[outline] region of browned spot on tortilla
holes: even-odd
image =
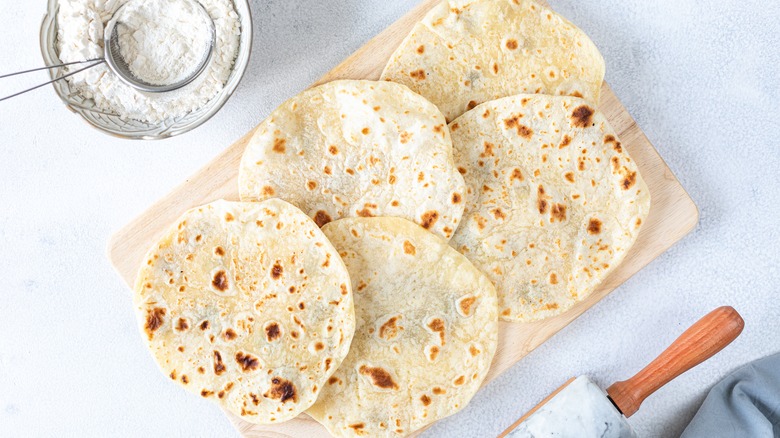
[[[284,139],[278,139],[278,138],[274,140],[273,151],[282,154],[286,152],[286,140]]]
[[[330,166],[325,166],[323,170],[324,173],[328,175],[330,175],[332,174],[332,170]]]
[[[342,295],[346,295],[348,294],[348,290],[346,284],[341,284],[340,287],[341,293]]]
[[[574,172],[568,172],[564,175],[566,180],[572,183],[575,182]]]
[[[489,142],[484,142],[484,152],[480,154],[481,159],[482,158],[487,158],[485,157],[495,156],[493,150],[495,146],[495,145]]]
[[[413,135],[413,134],[406,131],[402,131],[400,134],[399,139],[400,139],[400,143],[404,144],[408,143],[411,139]]]
[[[260,363],[259,359],[249,354],[241,352],[237,352],[235,356],[236,361],[244,372],[253,371],[260,367]]]
[[[551,214],[551,222],[556,222],[554,221],[562,222],[567,219],[567,208],[565,205],[556,203],[552,205]]]
[[[325,370],[327,371],[329,370],[331,366],[332,360],[331,358],[327,358],[324,360]]]
[[[537,204],[538,210],[540,214],[546,214],[549,206],[547,199],[549,198],[545,193],[544,187],[540,185],[538,188],[538,195]]]
[[[622,185],[623,190],[628,190],[636,184],[637,176],[637,172],[631,172],[626,175],[625,176],[621,182],[621,187]]]
[[[207,330],[209,328],[210,324],[208,320],[204,320],[200,325],[200,329],[203,331]]]
[[[397,390],[399,387],[393,380],[389,372],[380,367],[369,367],[364,365],[359,368],[360,374],[370,377],[374,385],[380,388]]]
[[[249,393],[249,395],[252,401],[253,405],[258,406],[260,402],[260,401],[259,397],[255,394],[253,393]]]
[[[171,372],[169,376],[172,380],[176,380],[177,376],[176,372],[175,370]]]
[[[432,390],[433,394],[438,395],[442,395],[446,393],[446,390],[443,389],[439,387],[434,387]]]
[[[358,423],[354,424],[351,424],[347,427],[354,429],[355,431],[355,433],[362,434],[362,430],[365,426],[364,423]]]
[[[355,171],[353,169],[349,168],[347,168],[346,171],[349,175],[354,175],[355,173]]]
[[[371,211],[369,209],[365,208],[364,209],[356,211],[356,214],[360,217],[373,217],[373,215]]]
[[[431,361],[434,361],[437,357],[440,351],[439,347],[437,346],[431,346],[429,352],[429,357]]]
[[[229,328],[225,331],[225,332],[223,336],[225,340],[229,341],[234,340],[237,336],[237,334],[233,329]]]
[[[555,310],[559,308],[559,305],[556,303],[546,303],[544,307],[545,310]]]
[[[209,397],[215,393],[213,391],[209,391],[204,389],[204,390],[201,391],[201,396],[205,398]]]
[[[595,112],[593,109],[586,105],[581,105],[574,110],[571,117],[572,124],[576,127],[584,128],[590,126],[592,123],[592,119]]]
[[[223,360],[220,352],[215,350],[214,352],[213,350],[214,364],[214,370],[215,374],[219,376],[219,375],[223,374],[226,370],[226,368],[223,362]]]
[[[433,128],[433,132],[439,134],[445,133],[444,132],[444,125],[437,125]]]
[[[550,284],[554,285],[558,284],[558,281],[557,274],[553,272],[553,273],[550,274],[549,279]]]
[[[381,326],[379,330],[379,337],[386,340],[390,340],[398,336],[400,329],[396,323],[400,317],[392,317]]]
[[[315,223],[320,227],[322,227],[332,221],[332,219],[327,213],[327,212],[320,210],[315,214],[314,219]]]
[[[224,292],[229,288],[229,284],[225,270],[219,270],[214,276],[212,282],[212,286],[218,290]]]
[[[393,200],[395,201],[392,201],[391,205],[394,207],[398,207],[400,204],[397,200]]]
[[[271,277],[276,280],[280,279],[282,277],[283,271],[283,267],[281,266],[279,261],[277,261],[273,266],[271,270]]]
[[[459,125],[458,123],[454,123],[450,128],[452,133],[458,130],[460,126]]]
[[[524,176],[519,168],[514,168],[510,176],[510,182],[516,179],[520,181],[524,181]]]
[[[157,330],[163,325],[164,321],[164,317],[167,313],[166,309],[160,308],[155,308],[147,311],[147,316],[145,326],[145,330],[150,340],[153,338],[153,333]]]
[[[518,136],[528,139],[533,135],[533,130],[530,128],[520,123],[520,119],[522,118],[522,115],[516,115],[504,120],[505,125],[507,129],[516,129]]]
[[[307,188],[312,191],[316,189],[317,185],[318,184],[314,181],[308,181],[307,184]]]
[[[640,227],[641,226],[643,222],[641,218],[637,218],[636,222],[635,223],[636,227]]]
[[[559,145],[559,149],[562,149],[569,146],[570,145],[572,140],[570,136],[566,135],[564,135],[564,137],[562,141]]]
[[[472,100],[473,101],[469,101],[468,106],[467,106],[469,110],[474,109],[478,104],[477,102]]]
[[[602,223],[599,219],[595,218],[591,218],[588,225],[587,230],[589,234],[594,235],[600,234],[601,232]]]
[[[333,155],[337,155],[338,153],[338,149],[335,145],[331,145],[329,148],[329,152]]]
[[[328,381],[328,384],[332,385],[338,383],[342,382],[341,381],[338,377],[330,377]]]
[[[472,356],[476,356],[480,354],[482,352],[474,346],[472,346],[474,345],[470,346],[469,351]]]
[[[182,383],[187,384],[189,383],[189,379],[188,376],[184,375],[182,375],[180,380],[181,380]]]
[[[459,376],[453,383],[457,386],[463,385],[465,382],[465,376],[461,375],[463,376]]]
[[[517,40],[513,39],[511,39],[506,42],[506,47],[511,50],[515,50],[518,48],[518,44]]]
[[[417,49],[416,52],[421,55],[424,54],[425,50],[425,46],[424,45],[420,45]]]
[[[425,70],[421,69],[414,71],[409,74],[412,78],[418,81],[421,81],[426,79],[426,74]]]
[[[315,350],[318,351],[322,351],[325,347],[323,343],[321,342],[317,342],[315,345]]]
[[[506,219],[506,215],[505,214],[500,208],[497,208],[492,211],[492,212],[496,220],[501,220]]]
[[[431,403],[431,398],[427,395],[423,394],[420,398],[420,399],[424,406],[429,406]]]
[[[423,228],[428,229],[432,228],[439,219],[439,213],[436,211],[428,211],[422,215],[421,220],[422,218],[421,225]]]
[[[179,318],[176,325],[175,329],[178,331],[184,331],[188,329],[189,325],[186,319],[184,318]]]
[[[442,346],[446,344],[445,337],[445,328],[444,321],[438,318],[434,318],[428,325],[431,330],[439,333],[440,338]]]
[[[470,315],[472,310],[472,306],[476,303],[476,297],[468,297],[463,299],[459,302],[459,306],[461,310],[464,315]]]
[[[285,403],[290,400],[297,404],[298,400],[297,389],[291,381],[278,377],[274,377],[271,381],[271,387],[263,396],[274,400],[278,400],[282,403]]]
[[[269,186],[265,186],[262,190],[262,194],[268,196],[272,196],[275,194],[275,190],[273,188]]]
[[[408,240],[404,242],[404,252],[407,254],[411,255],[415,255],[416,253],[416,249],[414,245],[409,241]]]

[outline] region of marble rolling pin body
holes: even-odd
[[[697,322],[686,331],[668,348],[646,367],[630,379],[613,384],[605,391],[585,376],[570,380],[499,436],[499,438],[545,438],[549,437],[564,438],[627,438],[636,436],[626,419],[637,412],[642,402],[657,390],[678,376],[708,359],[724,348],[740,334],[744,326],[744,322],[736,310],[731,307],[720,307]]]

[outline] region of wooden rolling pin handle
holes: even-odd
[[[636,413],[643,401],[657,390],[678,376],[708,359],[731,343],[743,331],[745,321],[733,307],[722,307],[715,310],[697,322],[687,330],[668,348],[646,367],[633,377],[625,381],[615,383],[607,389],[608,395],[627,418]]]

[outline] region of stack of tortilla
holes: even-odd
[[[240,166],[239,191],[243,202],[221,201],[187,211],[150,250],[139,273],[134,300],[143,337],[164,374],[198,396],[216,402],[246,421],[265,425],[288,420],[306,411],[335,436],[405,436],[464,408],[484,382],[498,343],[498,321],[527,322],[556,316],[588,296],[624,259],[648,214],[651,197],[635,163],[597,107],[604,74],[604,60],[587,36],[564,18],[530,0],[457,0],[441,2],[419,23],[391,59],[379,81],[337,81],[305,91],[277,108],[259,127],[247,147]]]

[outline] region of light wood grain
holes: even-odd
[[[636,413],[644,400],[670,381],[713,356],[737,338],[744,328],[744,320],[734,308],[726,306],[715,310],[701,319],[688,329],[651,363],[630,379],[613,384],[606,391],[625,416],[629,417]]]
[[[524,324],[501,323],[497,353],[485,383],[490,382],[530,352],[536,348],[681,239],[695,227],[698,221],[698,210],[691,199],[609,87],[604,84],[600,109],[605,115],[638,165],[653,197],[653,207],[636,244],[623,263],[591,296],[564,314],[546,321]],[[129,285],[133,284],[137,271],[147,250],[169,225],[188,209],[220,199],[238,200],[238,168],[242,154],[253,132],[249,132],[219,155],[214,160],[112,237],[108,250],[110,259],[122,277]],[[317,84],[339,79],[378,79],[388,59],[412,28],[439,0],[426,0],[367,44],[322,78]],[[310,437],[327,436],[324,429],[305,414],[285,424],[268,427],[252,425],[231,416],[231,420],[244,437]]]

